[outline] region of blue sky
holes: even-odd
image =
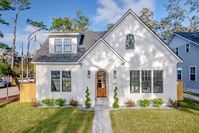
[[[117,21],[122,14],[123,14],[130,8],[134,10],[136,14],[139,14],[140,10],[145,7],[151,8],[155,14],[155,19],[160,19],[166,15],[165,8],[164,10],[163,4],[168,0],[29,0],[32,4],[31,9],[26,11],[21,12],[18,23],[17,28],[17,50],[20,51],[20,45],[22,42],[27,45],[27,36],[34,29],[26,24],[26,19],[29,18],[36,21],[42,21],[49,26],[50,26],[53,17],[74,17],[77,11],[80,10],[84,15],[89,17],[90,21],[90,29],[96,31],[102,31],[106,30],[106,24]],[[9,11],[7,12],[3,12],[3,17],[11,24],[8,26],[0,26],[1,31],[3,31],[6,36],[2,39],[0,41],[9,44],[11,47],[12,43],[12,38],[14,11]],[[47,37],[43,35],[43,31],[37,34],[37,45],[43,42]]]

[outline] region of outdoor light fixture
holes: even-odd
[[[91,78],[91,74],[90,70],[88,70],[87,75],[88,78]]]
[[[113,73],[113,78],[117,78],[117,74],[115,69]]]

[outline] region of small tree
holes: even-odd
[[[90,101],[91,99],[89,97],[90,93],[89,95],[89,88],[87,86],[86,93],[86,97],[85,106],[88,108],[90,108],[91,104]]]
[[[119,108],[118,100],[117,93],[117,85],[114,90],[114,102],[112,106],[114,108]]]

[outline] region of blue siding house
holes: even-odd
[[[199,93],[199,32],[175,32],[170,39],[169,43],[171,48],[175,51],[177,55],[181,57],[183,59],[183,63],[179,63],[177,66],[177,78],[178,80],[182,80],[184,81],[185,89],[197,93]]]

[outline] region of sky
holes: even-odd
[[[167,15],[167,14],[163,5],[168,1],[166,0],[30,0],[31,4],[31,9],[21,12],[19,16],[17,27],[17,40],[16,44],[18,53],[21,51],[21,45],[23,42],[25,49],[27,46],[27,39],[29,34],[35,30],[31,26],[26,24],[26,19],[29,18],[35,21],[42,21],[50,27],[53,17],[71,17],[71,18],[75,17],[77,11],[80,10],[85,16],[89,17],[90,23],[90,29],[94,31],[103,31],[107,30],[107,23],[115,23],[128,9],[132,9],[138,16],[142,9],[146,7],[151,9],[154,13],[155,19],[159,20]],[[9,26],[1,25],[0,29],[4,34],[4,38],[0,39],[0,43],[1,42],[5,43],[12,47],[13,31],[13,25],[14,11],[6,11],[2,13],[3,18],[11,24]],[[46,40],[47,36],[44,35],[45,31],[37,33],[37,47]],[[33,49],[33,44],[31,43],[30,49]]]

